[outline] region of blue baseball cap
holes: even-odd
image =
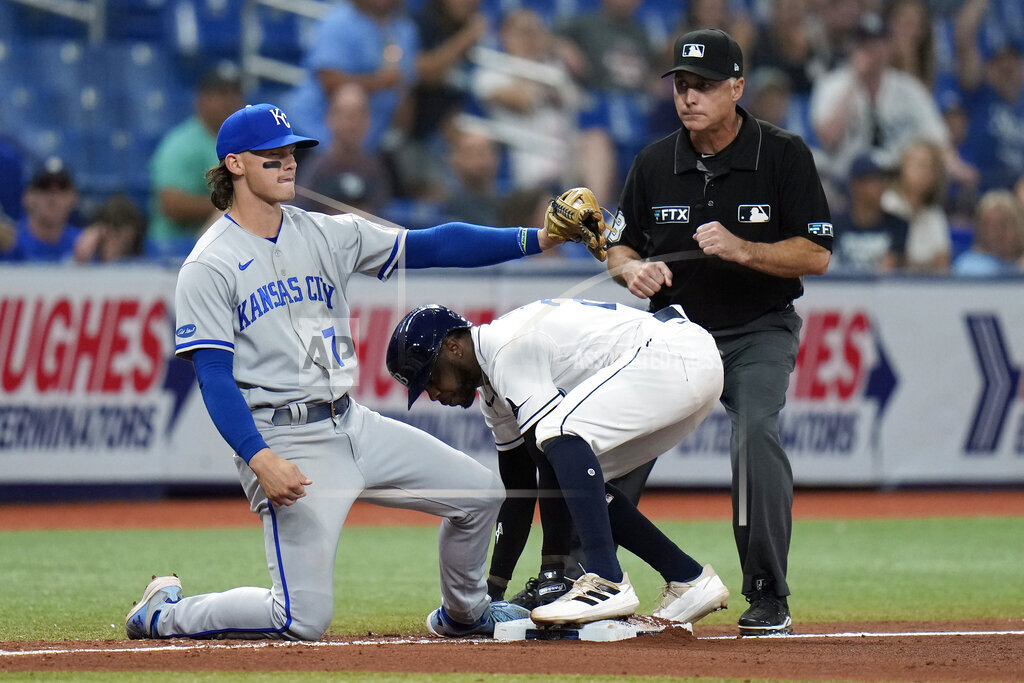
[[[231,114],[220,127],[217,138],[216,147],[218,159],[222,160],[229,154],[239,154],[246,151],[274,149],[294,144],[299,148],[306,148],[318,145],[318,140],[293,134],[291,125],[283,111],[277,106],[267,103],[247,106]]]

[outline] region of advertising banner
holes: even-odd
[[[1019,368],[1024,360],[1024,314],[1018,281],[988,282],[930,279],[845,280],[812,277],[796,306],[803,319],[800,350],[779,428],[799,485],[840,486],[1024,482],[1024,400]],[[172,356],[174,271],[147,266],[101,268],[5,267],[0,297],[0,483],[234,483],[237,477],[231,454],[208,417],[191,364]],[[477,409],[450,409],[422,399],[407,412],[405,389],[387,374],[384,357],[391,331],[404,314],[420,304],[443,303],[479,324],[538,298],[571,297],[646,306],[598,270],[562,272],[544,267],[518,270],[502,268],[398,273],[387,283],[359,276],[349,282],[353,344],[360,371],[351,397],[380,412],[424,429],[493,466],[494,444]],[[697,431],[659,459],[650,483],[669,486],[729,486],[729,415],[719,406]]]

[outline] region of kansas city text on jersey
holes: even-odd
[[[299,277],[290,277],[287,281],[281,280],[272,281],[258,288],[247,297],[241,299],[237,307],[239,323],[239,331],[243,330],[265,314],[279,307],[302,301],[304,297],[311,301],[323,301],[328,309],[333,309],[333,296],[336,289],[320,276],[309,275],[304,278],[304,288]]]

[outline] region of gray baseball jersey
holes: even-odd
[[[587,440],[597,456],[606,480],[623,475],[668,450],[698,426],[713,408],[722,391],[722,362],[713,338],[701,327],[688,321],[680,308],[678,316],[662,322],[647,312],[619,304],[568,299],[549,299],[528,304],[472,331],[475,350],[485,377],[480,405],[500,451],[518,446],[524,433],[535,426],[538,445],[555,436],[571,434]]]
[[[307,422],[308,407],[342,397],[356,380],[357,364],[351,337],[346,286],[353,272],[387,279],[403,253],[406,231],[384,227],[350,215],[331,217],[286,206],[276,242],[255,236],[223,216],[204,234],[181,269],[177,286],[176,353],[186,356],[199,348],[221,349],[234,353],[234,377],[268,446],[279,456],[295,462],[312,483],[292,506],[270,506],[254,472],[242,458],[234,456],[240,479],[253,510],[263,519],[266,556],[273,586],[269,589],[250,587],[191,597],[164,606],[154,632],[161,637],[318,639],[329,627],[334,609],[334,564],[343,524],[353,502],[360,498],[388,506],[419,510],[443,517],[439,541],[442,603],[451,619],[474,623],[489,605],[484,572],[490,532],[504,493],[499,479],[491,470],[426,433],[350,401],[343,414]],[[305,406],[291,412],[291,422],[273,424],[275,408]]]
[[[357,360],[353,351],[349,305],[344,288],[354,272],[386,279],[393,270],[404,246],[405,231],[381,226],[350,214],[329,216],[284,206],[282,223],[276,243],[245,231],[225,215],[206,231],[180,270],[176,296],[176,354],[188,354],[199,348],[218,348],[234,352],[234,376],[251,408],[278,407],[294,401],[329,401],[346,393],[356,380]]]

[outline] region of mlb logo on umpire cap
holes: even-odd
[[[674,53],[675,57],[674,66],[663,77],[681,71],[691,72],[711,81],[722,81],[734,77],[738,78],[743,76],[743,56],[739,45],[726,33],[718,29],[701,29],[684,34],[676,40]]]
[[[274,149],[294,144],[299,148],[307,148],[319,144],[318,140],[293,134],[290,124],[285,113],[277,106],[266,103],[247,106],[233,113],[224,121],[218,133],[216,146],[218,159],[222,160],[229,154],[239,154],[246,151]]]

